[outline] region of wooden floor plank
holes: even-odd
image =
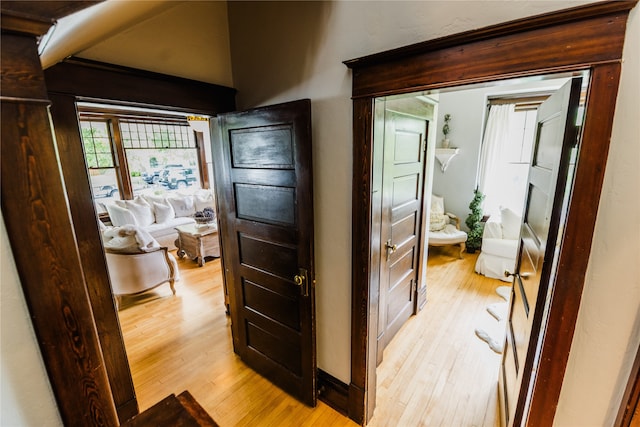
[[[314,408],[306,407],[245,366],[233,352],[229,318],[225,312],[219,259],[208,261],[203,268],[187,258],[178,261],[181,274],[174,297],[167,284],[140,296],[124,298],[119,316],[140,409],[144,410],[171,394],[188,390],[220,426],[357,426],[353,422],[321,402]],[[476,275],[472,270],[477,255],[465,254],[464,259],[458,260],[455,249],[437,248],[429,255],[427,302],[425,309],[407,322],[385,350],[383,363],[378,367],[377,407],[369,426],[497,426],[497,374],[500,357],[474,335],[475,327],[482,322],[495,322],[486,311],[487,305],[501,300],[494,290],[505,283]]]

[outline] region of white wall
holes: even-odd
[[[21,426],[61,426],[62,424],[35,336],[20,283],[3,218],[0,212],[0,360],[0,426],[6,427]]]

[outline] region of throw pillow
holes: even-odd
[[[154,223],[155,221],[154,215],[150,206],[146,202],[144,203],[129,202],[127,205],[127,209],[135,216],[137,225],[144,227],[148,226]]]
[[[117,236],[104,241],[104,247],[105,251],[113,253],[135,254],[142,252],[139,248],[138,242],[136,241],[135,236],[129,236]]]
[[[174,218],[175,214],[173,207],[168,203],[167,204],[154,202],[153,207],[155,213],[156,223],[164,223]]]
[[[435,196],[437,195],[432,195],[431,202],[431,213],[442,214],[444,213],[444,201],[443,197]]]
[[[434,213],[432,212],[430,216],[430,231],[434,232],[443,230],[449,222],[449,217],[444,214]]]
[[[502,208],[501,211],[501,217],[503,236],[504,239],[512,240],[516,240],[520,237],[521,217],[519,216],[509,208]]]
[[[175,212],[175,217],[187,217],[192,216],[196,212],[194,200],[192,196],[183,196],[179,197],[175,197],[167,198],[167,200],[173,208]]]
[[[106,206],[112,225],[116,226],[133,225],[137,225],[136,217],[134,216],[132,212],[127,209],[122,207],[115,204],[107,204]]]
[[[194,202],[196,211],[202,211],[207,207],[215,210],[214,205],[214,201],[212,192],[206,192],[208,193],[194,195]]]

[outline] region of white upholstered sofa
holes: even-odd
[[[481,252],[476,262],[475,271],[487,277],[498,279],[505,281],[511,281],[511,279],[505,276],[505,271],[513,272],[515,267],[519,241],[521,222],[521,217],[510,209],[505,208],[501,210],[499,215],[491,215],[485,225],[483,233]]]
[[[176,248],[175,243],[178,236],[175,227],[182,225],[195,223],[193,216],[196,211],[201,211],[208,206],[215,210],[213,192],[209,190],[198,190],[191,194],[183,194],[175,192],[170,192],[159,194],[137,196],[132,200],[118,200],[105,205],[106,212],[108,212],[112,226],[119,226],[134,225],[140,227],[149,233],[161,246],[166,247],[170,250]]]

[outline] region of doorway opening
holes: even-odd
[[[415,238],[420,240],[420,257],[412,267],[418,284],[412,289],[413,315],[392,340],[377,340],[377,408],[371,421],[376,426],[377,412],[398,422],[437,424],[444,422],[463,425],[498,425],[498,371],[505,339],[505,318],[512,278],[504,278],[504,269],[500,275],[487,273],[477,265],[481,249],[458,256],[459,250],[451,246],[429,246],[428,241],[430,227],[432,194],[446,200],[446,210],[459,218],[462,231],[471,232],[465,220],[470,214],[470,203],[482,177],[497,172],[499,184],[488,190],[500,202],[492,202],[498,209],[488,209],[483,219],[482,227],[490,217],[500,226],[501,208],[511,207],[518,218],[517,234],[524,205],[524,188],[518,180],[528,175],[534,133],[529,132],[532,123],[525,120],[541,102],[575,76],[584,76],[577,126],[582,124],[588,80],[588,72],[575,72],[514,79],[378,98],[374,105],[373,135],[372,216],[372,270],[377,272],[371,279],[379,288],[378,317],[383,319],[395,306],[384,297],[385,259],[390,246],[385,237],[385,227],[393,229],[400,221],[385,222],[383,213],[376,219],[376,213],[391,209],[388,200],[393,200],[393,194],[386,196],[381,184],[387,165],[383,160],[380,147],[384,147],[388,115],[379,113],[378,106],[393,104],[396,114],[399,106],[415,105],[399,112],[429,121],[429,132],[425,134],[424,182],[414,190],[415,199],[421,203],[423,211]],[[489,113],[497,98],[505,105],[522,105],[525,98],[529,101],[524,114],[513,114],[505,125],[519,128],[504,135],[507,145],[500,146],[496,155],[501,167],[483,161],[492,130],[487,128]],[[436,153],[442,148],[442,136],[449,136],[449,148],[456,150],[445,168]],[[449,116],[449,134],[445,135],[441,132],[445,115]],[[431,110],[429,114],[416,114],[415,104]],[[378,320],[378,336],[384,335],[386,323]],[[573,167],[568,171],[567,190],[571,190]],[[576,154],[574,149],[571,160],[575,164]]]
[[[216,213],[212,169],[211,140],[207,117],[195,117],[187,113],[151,106],[131,106],[107,102],[90,102],[78,99],[75,103],[82,147],[81,152],[91,186],[92,200],[100,230],[101,249],[115,302],[119,331],[124,343],[124,359],[131,373],[131,384],[140,407],[145,409],[177,390],[188,389],[197,371],[184,369],[190,363],[202,362],[202,358],[189,356],[201,334],[215,337],[215,342],[220,344],[219,352],[232,353],[229,324],[225,314],[219,244],[214,215],[209,222],[196,223],[198,215],[208,209]],[[82,260],[89,266],[89,256],[85,255]],[[209,370],[215,364],[208,356]],[[111,380],[125,382],[123,376]]]

